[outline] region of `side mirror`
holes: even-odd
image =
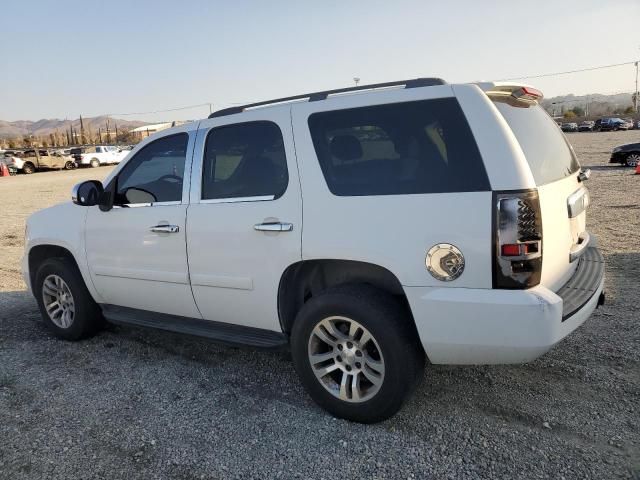
[[[96,180],[92,180],[88,181],[82,182],[73,187],[72,192],[72,202],[77,205],[84,206],[93,206],[98,204],[104,191],[102,183]]]

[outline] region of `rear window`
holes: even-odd
[[[390,195],[482,191],[490,190],[489,182],[478,148],[458,102],[453,98],[439,99],[382,105],[314,113],[309,118],[309,126],[314,145],[327,185],[332,193],[340,196]]]
[[[543,108],[539,106],[531,106],[527,108],[514,106],[496,100],[495,104],[511,128],[525,155],[537,186],[550,183],[568,176],[577,171],[580,167],[575,155],[565,137],[558,128],[556,124]]]

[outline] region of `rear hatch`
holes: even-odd
[[[518,106],[494,99],[496,106],[506,120],[523,150],[537,186],[542,220],[542,270],[540,283],[553,291],[557,291],[572,275],[578,262],[571,259],[572,253],[576,254],[588,240],[585,230],[585,209],[588,204],[588,193],[579,178],[580,166],[572,148],[553,120],[540,105]]]

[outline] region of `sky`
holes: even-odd
[[[299,1],[95,0],[8,0],[0,4],[3,27],[0,42],[0,119],[8,121],[87,117],[108,113],[126,119],[152,121],[196,119],[208,116],[209,106],[152,114],[148,112],[212,102],[214,110],[236,104],[352,85],[355,76],[364,84],[427,76],[440,77],[451,83],[511,78],[640,60],[640,0],[563,0],[513,1],[438,0]],[[569,93],[578,94],[632,92],[635,88],[635,66],[629,65],[591,72],[522,81],[540,88],[547,97]]]

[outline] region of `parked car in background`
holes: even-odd
[[[63,155],[46,149],[32,149],[23,151],[18,157],[18,155],[7,157],[7,165],[15,167],[19,171],[26,174],[34,173],[35,171],[49,169],[72,169],[76,167],[76,163],[72,157]]]
[[[614,117],[616,118],[604,118],[597,120],[595,124],[595,128],[599,131],[616,131],[621,129],[620,126],[626,124],[626,122],[620,118]]]
[[[531,362],[579,327],[604,300],[604,261],[586,228],[588,174],[582,171],[573,150],[538,101],[543,95],[532,87],[514,84],[447,84],[439,79],[416,79],[302,95],[217,111],[207,119],[164,130],[144,140],[104,181],[86,181],[73,188],[72,201],[34,213],[27,221],[23,274],[50,332],[65,340],[78,340],[98,332],[102,319],[190,334],[231,343],[290,349],[295,369],[312,399],[336,416],[362,422],[382,421],[398,411],[421,377],[426,358],[432,364],[487,364]]]
[[[578,126],[578,131],[592,131],[594,128],[595,122],[593,121],[582,121]]]
[[[633,129],[634,125],[633,121],[628,119],[623,119],[623,123],[621,123],[618,127],[619,130],[628,130]]]
[[[115,146],[98,145],[98,146],[79,147],[71,149],[71,154],[73,155],[78,166],[85,166],[98,167],[102,165],[117,164],[124,159],[129,152],[127,151],[123,151],[119,148]]]
[[[640,143],[631,143],[618,146],[613,149],[609,163],[617,163],[631,167],[636,167],[640,162]]]
[[[7,167],[9,171],[10,175],[13,175],[19,171],[16,165],[20,163],[20,159],[14,155],[5,154],[0,157],[0,164],[4,163]]]
[[[564,132],[576,132],[580,129],[578,129],[578,124],[574,122],[571,122],[567,123],[563,123],[560,129]]]

